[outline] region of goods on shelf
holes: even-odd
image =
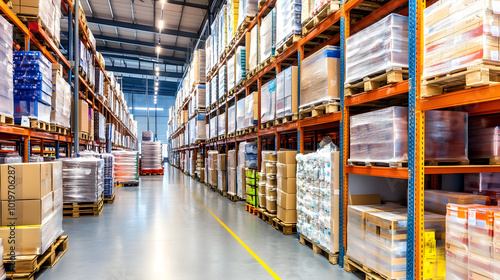
[[[218,57],[218,46],[219,42],[218,37],[218,16],[214,15],[214,20],[211,26],[211,33],[210,31],[211,37],[211,56],[212,56],[211,61],[212,71],[218,63],[219,62]]]
[[[303,60],[301,64],[300,91],[300,108],[302,108],[321,103],[334,101],[333,100],[340,98],[340,49],[337,47],[331,46],[327,46]]]
[[[277,179],[276,175],[277,171],[276,167],[277,161],[277,153],[274,151],[262,151],[262,157],[261,172],[259,172],[259,182],[258,187],[259,203],[260,207],[264,207],[270,213],[275,214],[277,211]]]
[[[224,3],[220,9],[217,18],[218,27],[217,28],[217,37],[218,41],[217,48],[217,58],[221,58],[223,55],[226,47],[228,43],[227,39],[227,35],[226,18],[227,7]]]
[[[363,80],[363,78],[379,73],[382,74],[389,70],[396,69],[408,68],[408,18],[397,14],[390,14],[381,20],[346,39],[346,76],[345,83],[347,84]]]
[[[463,112],[443,111],[425,111],[425,159],[432,161],[458,161],[468,162],[468,154],[467,150],[468,136],[467,132],[468,126],[468,114]]]
[[[297,212],[297,231],[315,243],[320,245],[331,253],[336,253],[339,249],[339,197],[339,183],[340,179],[339,170],[339,153],[336,146],[328,139],[324,138],[320,144],[320,149],[313,153],[305,154],[298,154],[296,157],[297,163],[296,188]],[[310,172],[310,170],[315,170],[315,172]]]
[[[94,119],[93,127],[94,131],[94,141],[105,141],[105,123],[106,119],[103,114],[97,111],[94,111],[93,115]]]
[[[22,157],[15,153],[2,153],[4,152],[0,153],[0,164],[18,163],[22,163]]]
[[[235,51],[234,60],[235,58],[235,85],[238,85],[244,80],[242,79],[246,79],[247,70],[247,66],[246,59],[247,61],[246,48],[243,46],[238,46]]]
[[[204,110],[206,107],[206,86],[204,85],[197,85],[195,88],[195,89],[193,97],[191,104],[193,104],[193,111],[196,110]]]
[[[301,0],[277,0],[276,3],[276,45],[279,49],[291,36],[296,35],[302,35],[301,12]]]
[[[296,177],[297,163],[296,159],[297,151],[281,150],[277,152],[277,207],[277,218],[286,223],[297,223],[297,216],[296,187]]]
[[[245,169],[246,159],[246,142],[240,142],[238,148],[238,165],[236,169],[236,195],[242,199],[246,199],[246,173]]]
[[[435,4],[430,6],[424,10],[424,53],[425,59],[423,65],[423,78],[429,78],[445,74],[480,63],[488,63],[488,61],[499,61],[498,52],[499,47],[498,38],[498,22],[499,18],[498,13],[500,11],[496,4],[486,1],[480,2],[460,0],[461,1],[443,0]]]
[[[114,171],[114,157],[113,155],[108,153],[103,153],[105,154],[101,154],[101,158],[102,158],[104,163],[103,184],[104,192],[104,196],[113,196],[115,192],[114,187],[114,182],[115,178]]]
[[[11,258],[13,253],[17,256],[26,255],[43,254],[62,233],[62,210],[63,206],[62,185],[62,166],[60,162],[51,163],[25,163],[5,164],[0,166],[0,183],[2,216],[0,232],[0,237],[4,240],[15,240],[15,246],[8,245],[9,250],[2,251],[4,258]],[[10,188],[12,177],[16,177],[14,191]],[[15,200],[12,199],[12,192],[15,193]]]
[[[205,103],[205,107],[206,109],[210,108],[211,103],[211,99],[212,93],[211,95],[212,89],[212,81],[208,81],[206,85]]]
[[[79,100],[79,109],[78,113],[79,115],[78,117],[79,123],[78,127],[80,132],[89,133],[89,119],[88,121],[89,110],[88,103],[84,100]]]
[[[206,80],[205,68],[206,70],[205,62],[206,64],[205,55],[205,50],[201,49],[198,49],[193,52],[193,58],[191,62],[190,67],[188,71],[189,75],[189,82],[187,85],[190,89],[194,86],[201,84],[205,84]]]
[[[220,67],[217,77],[218,77],[218,97],[219,99],[223,97],[227,92],[226,75],[226,65],[224,65]]]
[[[213,36],[211,35],[209,35],[206,40],[205,45],[205,73],[208,75],[210,72],[213,66],[212,63],[212,40]]]
[[[471,204],[486,205],[490,205],[490,197],[486,195],[456,192],[437,190],[426,190],[424,203],[426,211],[442,214],[446,214],[446,206],[448,203],[459,204]]]
[[[252,93],[248,95],[245,99],[245,120],[244,122],[245,128],[250,128],[258,124],[258,105],[259,107],[258,98],[258,93],[256,92],[252,92]]]
[[[226,163],[227,159],[226,154],[221,153],[223,154],[217,154],[217,186],[218,190],[227,192],[228,188],[227,187],[227,167]]]
[[[258,0],[240,0],[239,3],[238,17],[237,26],[239,30],[242,26],[242,25],[248,17],[254,17],[258,12]]]
[[[105,84],[104,74],[98,66],[96,69],[95,67],[95,94],[97,95],[104,96],[104,86],[105,88],[104,82]],[[100,55],[100,53],[96,53],[99,55]],[[102,64],[103,66],[105,65],[103,64]]]
[[[59,125],[66,128],[70,127],[71,114],[72,104],[72,97],[71,88],[67,81],[63,77],[61,71],[53,71],[52,80],[52,94],[51,103],[52,109],[50,117],[50,122],[53,124]]]
[[[276,118],[276,82],[274,79],[269,82],[265,84],[261,87],[261,113],[260,117],[261,119],[261,123],[264,123],[272,121]]]
[[[264,209],[266,209],[266,202],[267,204],[266,197],[266,191],[267,177],[265,172],[259,172],[258,175],[259,180],[257,184],[257,188],[258,204],[259,208]],[[249,191],[252,192],[254,191]]]
[[[13,28],[11,24],[0,15],[0,53],[2,58],[0,61],[0,100],[3,102],[0,102],[0,114],[9,117],[13,117],[14,113],[13,80],[13,52],[12,48],[13,36]]]
[[[228,134],[235,133],[236,131],[236,105],[232,105],[231,107],[228,107],[228,113],[227,118],[228,128],[227,132]]]
[[[227,178],[228,176],[227,183],[227,193],[231,195],[235,195],[237,194],[237,190],[236,179],[237,181],[236,174],[236,167],[237,169],[236,163],[236,159],[237,155],[235,150],[229,150],[227,154]]]
[[[246,202],[251,205],[255,207],[256,207],[261,205],[259,199],[258,192],[259,178],[257,170],[252,168],[245,168],[246,197]]]
[[[277,74],[276,81],[276,117],[279,118],[290,116],[299,113],[297,112],[298,84],[298,66],[291,66]]]
[[[56,43],[58,45],[60,41],[60,35],[61,31],[60,27],[61,13],[61,1],[43,0],[24,1],[20,0],[12,0],[12,11],[19,16],[24,16],[35,17],[39,19],[42,23],[44,30],[49,33],[49,34]]]
[[[246,168],[257,169],[258,167],[258,153],[257,142],[247,142],[245,146],[245,166]]]
[[[138,181],[138,151],[113,151],[112,153],[115,157],[115,183],[135,182]]]
[[[205,128],[206,119],[206,115],[203,113],[199,113],[193,118],[189,121],[189,132],[190,136],[189,137],[191,141],[188,143],[193,144],[194,144],[198,141],[202,141],[206,139]]]
[[[218,132],[217,136],[225,136],[226,134],[226,129],[227,125],[226,118],[226,112],[222,113],[221,112],[218,116]]]
[[[142,141],[152,141],[153,139],[153,133],[150,131],[143,131],[142,134]]]
[[[208,161],[206,165],[208,170],[207,172],[208,178],[208,183],[213,187],[217,187],[218,181],[218,174],[217,170],[218,162],[217,163],[218,152],[216,151],[208,151]]]
[[[259,30],[259,42],[260,56],[259,63],[263,63],[269,58],[275,55],[276,43],[276,9],[272,9],[266,17],[262,19],[261,24]]]
[[[248,69],[251,73],[252,72],[258,67],[260,61],[259,56],[259,26],[255,25],[252,29],[247,32],[246,37],[247,35],[246,42],[246,50],[250,51],[249,52],[249,55],[247,59],[248,63]]]
[[[500,173],[476,173],[474,174],[464,174],[464,191],[477,194],[481,194],[500,193]],[[477,201],[473,203],[479,204]]]
[[[26,117],[49,123],[50,123],[52,88],[52,74],[51,70],[52,66],[48,60],[41,52],[14,52],[13,56],[14,68],[14,118],[17,123],[21,122],[22,117]]]
[[[142,141],[141,144],[141,170],[158,170],[163,168],[162,160],[163,162],[162,153],[162,141],[156,141],[155,142],[149,141]]]
[[[238,21],[239,11],[239,0],[228,0],[227,3],[227,16],[226,20],[227,32],[227,38],[228,44],[231,42],[236,35]]]
[[[235,60],[236,56],[234,55],[227,59],[227,87],[228,91],[232,90],[235,86],[235,69],[236,71]]]
[[[490,164],[498,162],[498,157],[500,157],[500,146],[498,145],[500,133],[500,123],[498,115],[487,116],[473,117],[469,118],[469,129],[468,127],[469,135],[469,159],[490,159]]]
[[[236,102],[236,131],[240,131],[244,130],[245,126],[245,98],[241,99]]]
[[[219,117],[215,116],[214,117],[210,119],[210,139],[215,138],[218,136],[217,130],[218,128],[218,118]]]
[[[218,100],[219,96],[218,94],[219,90],[218,85],[218,77],[219,73],[216,73],[213,77],[211,81],[211,88],[210,92],[211,96],[211,100],[210,105],[214,105]]]
[[[104,163],[102,159],[86,157],[80,157],[78,158],[67,158],[62,160],[63,166],[63,191],[64,197],[63,201],[66,203],[81,202],[96,202],[100,199],[104,189],[103,183],[104,167]]]

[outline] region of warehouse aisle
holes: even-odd
[[[54,268],[45,270],[37,279],[41,280],[78,279],[129,280],[162,279],[274,279],[271,275],[212,215],[191,193],[188,188],[236,235],[273,271],[282,279],[357,279],[356,277],[329,263],[324,257],[314,254],[311,249],[300,244],[295,236],[285,236],[261,220],[245,211],[243,202],[234,203],[211,191],[205,186],[169,166],[164,177],[142,177],[141,188],[118,188],[114,205],[106,205],[103,213],[100,217],[76,218],[64,219],[63,225],[66,235],[69,235],[69,250]]]

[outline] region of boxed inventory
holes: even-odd
[[[269,82],[265,84],[261,87],[261,123],[264,123],[274,121],[276,117],[276,82],[274,79]]]
[[[296,35],[302,35],[301,12],[301,0],[277,0],[276,5],[276,40],[278,48],[284,44],[291,36]]]
[[[247,65],[246,60],[247,62],[247,55],[246,51],[245,46],[238,46],[235,51],[235,56],[234,54],[235,60],[235,85],[238,85],[244,79],[246,79]]]
[[[276,79],[276,117],[279,118],[290,116],[299,113],[297,112],[298,108],[298,66],[291,66],[277,74]]]
[[[250,128],[258,124],[258,105],[259,107],[258,98],[258,93],[256,92],[252,92],[252,93],[248,95],[245,99],[245,128]]]
[[[236,103],[236,131],[240,131],[244,130],[245,126],[245,98],[241,98],[243,99],[239,99]]]
[[[262,19],[261,24],[259,30],[259,48],[260,52],[259,63],[263,63],[269,58],[275,55],[276,43],[276,9],[272,9],[266,17]]]
[[[259,56],[260,55],[259,48],[259,29],[258,25],[256,25],[251,29],[253,30],[248,31],[246,35],[247,36],[246,41],[246,48],[249,52],[248,61],[248,70],[251,72],[258,67],[260,61]]]
[[[228,120],[227,118],[228,128],[227,133],[230,134],[235,133],[236,131],[236,106],[234,105],[230,107],[229,106],[227,113],[228,111],[228,116],[227,114]]]

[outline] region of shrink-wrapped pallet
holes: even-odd
[[[327,102],[340,98],[340,51],[339,47],[327,46],[303,60],[301,64],[300,89],[300,108],[306,107],[320,103]]]
[[[495,164],[498,162],[500,155],[500,118],[496,115],[488,115],[490,116],[469,117],[469,158],[474,159],[490,159],[490,164]]]
[[[227,62],[227,89],[228,91],[232,90],[235,86],[235,77],[236,79],[235,72],[236,68],[235,65],[235,61],[236,55],[234,55],[228,59]]]
[[[212,67],[212,35],[209,35],[206,40],[205,45],[205,73],[207,74],[211,71]]]
[[[468,160],[467,144],[468,140],[467,130],[468,126],[468,114],[463,112],[445,111],[425,111],[425,159],[433,161],[458,161],[467,162]]]
[[[488,192],[500,193],[500,173],[476,173],[472,174],[464,174],[464,191],[472,193],[490,193]]]
[[[239,3],[238,19],[237,24],[238,29],[242,27],[243,22],[248,18],[252,18],[256,16],[258,12],[258,0],[240,0]]]
[[[62,160],[63,172],[63,199],[64,203],[83,202],[96,202],[100,199],[104,189],[104,163],[103,159],[84,157],[78,158],[67,158]]]
[[[446,214],[446,206],[448,203],[463,204],[469,204],[490,205],[490,198],[486,195],[477,195],[468,193],[456,192],[437,190],[426,190],[424,203],[426,211],[442,214]]]
[[[218,116],[218,132],[217,136],[221,136],[226,135],[227,130],[226,128],[227,124],[226,119],[226,112],[222,113],[221,112]]]
[[[235,56],[234,54],[235,62],[235,85],[237,85],[244,79],[246,79],[247,66],[246,61],[246,56],[247,58],[246,52],[246,48],[243,46],[238,46],[235,51]]]
[[[226,79],[227,79],[226,72],[226,65],[221,66],[218,73],[218,97],[219,99],[226,94],[228,89]]]
[[[150,170],[158,170],[163,168],[162,161],[163,161],[162,154],[162,143],[159,141],[141,141],[141,170],[145,171]]]
[[[236,131],[240,131],[244,130],[245,126],[245,98],[241,98],[243,99],[238,100],[236,104]]]
[[[276,46],[279,47],[283,45],[291,36],[296,35],[302,35],[301,12],[301,4],[302,0],[277,0],[276,5]]]
[[[238,0],[228,0],[227,3],[227,16],[226,20],[227,32],[227,38],[228,44],[231,42],[236,35],[238,21],[239,13],[239,7],[240,1]]]
[[[215,116],[214,117],[210,119],[210,139],[215,138],[218,136],[218,118],[219,117]]]
[[[259,50],[259,29],[258,25],[256,25],[251,29],[253,30],[248,31],[246,35],[250,37],[250,40],[247,39],[246,45],[246,49],[249,50],[248,63],[248,71],[252,71],[258,67],[260,61],[259,56],[260,55]]]
[[[241,198],[244,199],[246,198],[246,183],[245,162],[245,154],[246,156],[245,150],[246,142],[240,142],[238,148],[237,160],[236,177],[236,189],[237,187],[236,195]]]
[[[208,81],[206,85],[205,103],[205,108],[208,109],[210,107],[211,103],[211,99],[212,85],[212,81]]]
[[[346,41],[346,76],[345,83],[347,84],[359,81],[366,77],[380,73],[384,73],[388,70],[406,68],[408,67],[408,18],[397,14],[390,14],[381,20],[357,33],[349,37]]]
[[[441,0],[425,9],[424,14],[424,61],[423,78],[430,78],[449,73],[456,70],[464,69],[477,63],[490,61],[499,62],[499,18],[500,8],[495,1],[491,1]]]
[[[201,84],[203,85],[198,85],[195,87],[195,91],[193,97],[194,110],[202,110],[206,108],[206,85],[205,85]]]
[[[191,84],[188,85],[190,89],[193,85],[203,84],[206,82],[205,61],[205,54],[206,54],[204,49],[199,49],[194,51],[193,56],[192,63],[191,61],[190,78]]]
[[[138,152],[134,151],[113,151],[112,153],[115,157],[115,182],[121,183],[132,182],[138,182]]]
[[[61,8],[61,1],[43,0],[28,1],[16,0],[11,1],[12,11],[20,16],[22,15],[32,17],[36,17],[42,23],[40,27],[41,29],[43,27],[45,32],[58,44],[60,40],[60,30]]]
[[[104,153],[106,154],[101,154],[101,158],[103,159],[104,165],[104,175],[103,184],[104,192],[104,196],[113,196],[115,192],[114,187],[114,157],[112,154]]]
[[[298,86],[298,66],[292,66],[288,68],[277,74],[276,81],[276,117],[281,118],[286,116],[290,116],[297,113],[298,108],[297,104]]]
[[[218,50],[217,57],[219,60],[222,56],[228,43],[227,41],[227,37],[226,18],[227,7],[224,3],[221,8],[217,16],[218,20],[218,28],[217,32],[218,46]]]
[[[50,119],[52,124],[56,124],[68,128],[70,127],[71,111],[72,102],[71,87],[63,77],[57,73],[53,74],[52,81],[51,115]]]
[[[211,26],[212,41],[211,42],[211,50],[212,54],[211,63],[212,69],[216,66],[219,61],[219,55],[218,57],[219,49],[218,44],[219,46],[218,31],[219,25],[218,23],[219,17],[214,15],[214,20]]]
[[[13,28],[11,24],[0,15],[0,55],[1,53],[0,68],[0,114],[5,115],[3,116],[13,117],[14,111],[13,98],[13,50],[12,46],[13,38]]]
[[[272,80],[261,87],[261,113],[260,117],[261,119],[261,123],[272,122],[276,117],[276,80]]]
[[[219,73],[218,73],[214,75],[211,81],[211,100],[210,104],[212,105],[216,103],[219,97],[218,94],[219,90],[218,85],[218,77]]]
[[[272,9],[266,17],[262,19],[261,24],[259,30],[259,50],[260,52],[259,63],[263,63],[265,61],[269,58],[275,55],[276,43],[276,9]]]
[[[250,94],[245,98],[245,128],[250,128],[258,124],[258,92],[254,92]]]
[[[232,105],[234,106],[228,107],[227,116],[228,129],[227,132],[228,134],[235,133],[236,131],[236,105]]]

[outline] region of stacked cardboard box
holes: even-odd
[[[208,154],[208,165],[207,163],[208,169],[208,175],[207,173],[208,179],[208,183],[213,187],[217,187],[218,181],[218,176],[217,171],[218,161],[217,163],[218,157],[218,152],[216,151],[209,151]]]
[[[273,79],[261,87],[261,97],[260,102],[261,114],[260,112],[261,123],[264,123],[274,121],[276,118],[276,80]]]
[[[249,54],[247,62],[249,72],[250,71],[252,71],[258,67],[259,63],[259,29],[258,25],[256,25],[251,29],[253,30],[248,31],[246,35],[246,50],[248,50]]]
[[[256,92],[252,92],[252,93],[248,95],[245,99],[245,110],[244,108],[245,113],[244,124],[245,128],[250,128],[258,124],[259,111],[258,108],[259,105],[258,100],[258,93]]]
[[[272,151],[262,151],[261,176],[259,183],[259,204],[261,205],[261,209],[265,207],[268,212],[275,214],[277,210],[277,176],[276,178],[277,170],[276,164],[277,162],[277,156],[276,152]]]
[[[278,158],[277,169],[277,206],[278,204],[277,215],[278,219],[286,223],[297,223],[296,198],[296,171],[297,165],[296,159],[297,151],[288,151],[280,150],[277,154]]]
[[[494,215],[494,236],[493,240],[494,246],[494,259],[495,273],[494,271],[495,276],[494,279],[500,279],[500,212],[495,212]]]
[[[198,149],[196,160],[196,173],[201,183],[202,183],[206,182],[205,175],[205,171],[204,162],[201,151],[199,150]]]
[[[426,190],[424,196],[425,198],[424,203],[426,212],[427,211],[445,215],[447,211],[447,205],[448,203],[465,205],[465,204],[490,205],[490,197],[486,195],[480,195],[468,193],[454,192],[438,190]]]
[[[236,161],[236,151],[234,150],[230,150],[227,154],[227,173],[228,179],[227,186],[228,194],[232,195],[236,195],[237,190],[236,181],[236,166],[237,168]]]
[[[62,179],[62,165],[60,161],[50,163],[28,163],[6,164],[0,166],[0,180],[1,220],[0,237],[4,240],[9,240],[9,244],[15,241],[16,246],[6,246],[3,255],[11,258],[17,255],[31,255],[44,253],[62,232],[62,216],[63,202]]]

